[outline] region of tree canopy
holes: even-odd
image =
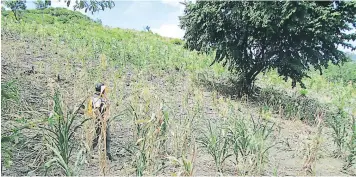
[[[112,8],[115,6],[115,2],[112,0],[77,0],[75,1],[74,10],[79,9],[85,9],[85,12],[89,11],[93,14],[95,12],[103,11],[107,8],[111,9]],[[64,0],[65,4],[66,2],[68,7],[69,7],[73,0]]]
[[[96,12],[103,11],[108,8],[110,9],[114,7],[116,3],[112,0],[76,0],[74,6],[73,4],[74,9],[75,10],[80,9],[84,9],[86,13],[88,11],[92,13]],[[17,13],[21,11],[26,9],[26,0],[4,0],[4,5],[9,8],[14,12],[16,20],[17,18]],[[47,0],[41,1],[43,0],[37,0],[35,3],[37,9],[43,9],[48,7],[51,6],[51,0]],[[66,4],[68,8],[72,2],[73,3],[73,0],[64,0]],[[61,0],[59,0],[60,3]]]
[[[34,3],[36,7],[36,9],[44,9],[50,6],[51,6],[51,1],[49,0],[43,0],[45,1],[41,0],[36,0]]]
[[[323,2],[301,1],[275,1],[271,2],[255,1],[199,1],[195,3],[189,2],[185,3],[184,15],[180,17],[181,28],[185,30],[186,48],[203,52],[216,51],[214,63],[221,62],[230,70],[240,74],[241,91],[246,93],[251,89],[258,74],[271,69],[276,69],[279,75],[284,77],[285,81],[292,78],[292,87],[295,87],[297,82],[305,89],[302,78],[308,77],[307,72],[312,68],[319,70],[322,75],[322,68],[327,66],[330,61],[334,64],[338,64],[347,60],[346,54],[338,50],[338,45],[355,51],[356,47],[346,42],[350,40],[356,40],[356,34],[347,32],[356,26],[356,1],[331,1]]]
[[[6,7],[10,8],[12,12],[13,12],[16,19],[17,21],[19,18],[19,16],[24,9],[25,11],[27,7],[26,4],[26,0],[7,0],[3,2]]]

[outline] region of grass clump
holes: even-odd
[[[301,120],[307,123],[315,123],[315,113],[321,110],[326,111],[327,106],[320,103],[316,100],[312,98],[305,96],[307,92],[305,91],[301,91],[301,95],[299,96],[294,95],[290,96],[286,91],[278,91],[272,88],[266,88],[261,91],[259,96],[256,101],[264,106],[267,106],[273,110],[277,114],[281,115],[281,117],[288,119],[294,119]]]

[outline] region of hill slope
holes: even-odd
[[[199,55],[195,52],[185,50],[182,45],[182,41],[164,38],[152,33],[103,27],[78,12],[51,8],[43,11],[30,10],[25,13],[21,22],[15,22],[10,12],[2,16],[2,90],[13,95],[5,98],[2,91],[2,137],[11,135],[15,139],[2,147],[2,164],[13,163],[2,171],[2,175],[45,175],[44,163],[52,157],[51,151],[45,147],[44,133],[40,126],[53,123],[48,117],[53,91],[57,88],[61,91],[65,105],[72,109],[78,107],[85,98],[93,93],[96,82],[105,82],[109,87],[108,97],[111,103],[110,109],[112,142],[111,150],[117,161],[107,163],[109,175],[130,175],[138,173],[139,165],[143,165],[145,175],[169,175],[187,172],[183,165],[182,157],[192,159],[195,171],[194,175],[216,175],[216,165],[208,150],[195,140],[202,138],[201,129],[206,130],[209,121],[218,126],[246,125],[244,130],[251,139],[250,145],[251,155],[245,158],[255,159],[268,145],[275,145],[267,151],[265,164],[236,163],[234,156],[229,157],[223,165],[224,175],[240,175],[246,170],[246,174],[285,175],[305,174],[302,166],[315,163],[303,160],[310,157],[312,150],[318,152],[316,166],[313,170],[317,175],[336,175],[355,174],[355,168],[340,172],[344,163],[343,158],[334,158],[334,152],[337,148],[332,139],[333,130],[325,127],[320,135],[314,122],[316,113],[323,113],[325,119],[337,114],[333,109],[343,106],[348,112],[344,114],[348,116],[354,111],[356,88],[352,83],[348,85],[338,80],[332,82],[312,71],[312,79],[306,79],[307,91],[298,88],[294,90],[290,89],[290,82],[284,82],[272,71],[260,76],[258,84],[261,89],[256,98],[236,98],[234,80],[235,76],[230,74],[220,65],[209,66],[212,61],[212,55]],[[85,162],[77,172],[81,175],[100,175],[101,165],[97,150],[85,153]],[[87,124],[75,134],[74,141],[89,146],[88,140],[94,127]],[[256,127],[270,126],[273,122],[277,125],[271,129],[270,135],[265,141],[256,135]],[[160,120],[164,118],[168,129],[157,137],[152,136],[155,130],[164,130],[155,124],[145,123],[145,120]],[[51,175],[60,175],[64,173],[56,168],[52,168],[47,173]],[[147,140],[151,146],[135,145],[138,140]],[[75,161],[80,151],[76,150],[71,160]],[[140,128],[149,132],[143,135],[136,131]],[[223,139],[225,134],[212,134]],[[79,116],[76,124],[86,116]],[[147,160],[142,160],[142,153],[146,155]],[[318,144],[312,144],[320,139],[324,140]],[[345,143],[350,137],[345,135]],[[316,150],[309,148],[318,145]],[[136,152],[134,147],[142,149]],[[174,162],[175,157],[180,163]],[[235,147],[229,143],[230,148]],[[216,131],[221,131],[221,126]],[[233,149],[228,150],[233,154]]]

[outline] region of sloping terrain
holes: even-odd
[[[338,157],[334,155],[338,150],[334,140],[334,132],[327,123],[327,118],[335,114],[336,108],[342,105],[349,119],[355,114],[356,90],[354,83],[345,83],[341,81],[330,82],[326,77],[311,73],[312,79],[305,80],[308,90],[290,88],[290,82],[284,82],[273,71],[260,76],[258,84],[260,91],[254,98],[237,98],[235,94],[234,76],[230,74],[220,65],[209,66],[213,59],[213,55],[203,55],[183,48],[183,41],[175,39],[167,39],[151,33],[103,27],[77,12],[51,8],[43,11],[31,10],[26,12],[21,22],[14,21],[11,13],[2,16],[1,47],[2,89],[14,96],[4,97],[2,91],[2,114],[1,119],[2,137],[11,135],[11,141],[2,144],[2,175],[45,175],[45,162],[55,156],[46,145],[46,132],[39,128],[50,124],[51,98],[55,89],[59,89],[66,106],[71,110],[76,109],[89,96],[94,92],[95,83],[103,82],[109,85],[108,97],[111,103],[110,111],[112,144],[111,150],[116,161],[106,162],[107,170],[106,175],[136,175],[141,169],[144,175],[170,175],[190,171],[185,168],[182,157],[187,158],[194,166],[193,175],[217,175],[217,166],[210,152],[221,152],[218,147],[209,152],[201,142],[210,122],[215,126],[222,126],[215,129],[217,138],[225,136],[225,132],[219,133],[227,125],[230,129],[236,123],[246,123],[246,132],[252,137],[251,150],[250,161],[236,163],[235,155],[228,157],[222,165],[224,175],[254,174],[259,175],[305,175],[309,165],[312,171],[306,174],[325,175],[356,175],[356,170],[354,166],[344,170],[345,159],[350,154],[345,146]],[[101,175],[101,162],[97,148],[92,151],[86,149],[82,166],[78,164],[76,172],[80,175]],[[89,123],[76,132],[73,141],[78,148],[73,154],[70,164],[74,164],[80,151],[80,147],[85,147],[93,129]],[[163,118],[167,122],[166,133],[154,136],[157,124],[148,124],[150,119],[154,120]],[[267,139],[258,139],[253,132],[256,125],[267,128],[274,124]],[[58,167],[53,167],[47,171],[47,175],[64,175],[63,170]],[[351,136],[350,127],[346,127],[347,131],[343,138],[346,146]],[[79,115],[74,122],[79,123],[86,115]],[[137,134],[137,127],[148,132],[145,134]],[[228,144],[229,153],[233,154],[234,145]],[[147,146],[140,144],[142,140],[147,141]],[[223,142],[223,138],[214,145],[220,147],[219,143]],[[268,158],[261,155],[266,150]],[[317,120],[321,120],[321,124],[317,126]],[[264,159],[259,161],[256,157]]]

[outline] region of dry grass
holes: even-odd
[[[259,84],[262,88],[260,100],[248,97],[236,98],[233,92],[235,86],[224,80],[229,74],[219,66],[208,67],[211,57],[189,52],[174,44],[163,43],[156,37],[143,33],[128,31],[107,31],[95,26],[85,29],[91,33],[94,29],[103,33],[89,39],[78,23],[76,27],[45,25],[41,29],[29,23],[17,24],[8,22],[7,26],[2,26],[4,36],[6,41],[2,41],[3,47],[2,72],[5,81],[17,80],[19,103],[13,99],[7,100],[2,109],[2,133],[10,130],[11,125],[28,125],[38,119],[48,119],[47,112],[53,107],[53,103],[47,104],[50,99],[44,96],[54,91],[44,89],[47,84],[52,88],[59,87],[67,106],[75,109],[85,97],[94,91],[93,87],[96,82],[105,81],[109,87],[108,97],[112,104],[109,118],[116,129],[112,129],[113,136],[112,151],[118,159],[117,163],[106,160],[105,144],[106,120],[102,123],[98,152],[92,152],[92,142],[95,132],[95,120],[90,120],[85,123],[83,129],[74,134],[74,139],[70,142],[78,142],[80,148],[85,148],[86,152],[79,150],[75,151],[71,162],[78,161],[76,170],[81,175],[181,175],[185,176],[202,175],[216,175],[216,171],[222,171],[226,175],[296,175],[303,165],[308,174],[318,174],[315,165],[318,161],[318,151],[333,151],[332,139],[320,128],[329,129],[323,125],[311,123],[308,128],[316,131],[310,143],[298,137],[307,125],[293,122],[302,119],[309,121],[313,111],[320,107],[315,104],[318,99],[327,100],[325,95],[331,95],[329,99],[335,102],[334,95],[339,94],[340,86],[327,84],[323,78],[315,77],[314,83],[303,98],[298,95],[299,91],[287,89],[284,84],[272,73],[263,78]],[[13,148],[16,153],[10,158],[15,163],[4,171],[4,175],[28,175],[28,171],[21,169],[33,159],[34,167],[26,167],[36,175],[43,175],[41,168],[47,159],[43,156],[55,157],[36,140],[30,140],[30,135],[34,136],[40,133],[37,129],[26,130],[24,140],[32,146],[23,145],[20,138],[18,143],[10,143],[4,147],[8,149]],[[235,134],[235,138],[228,137],[228,132],[212,131],[209,137],[220,137],[222,144],[212,149],[211,154],[216,156],[217,168],[214,168],[214,159],[202,148],[198,148],[197,140],[202,136],[197,129],[206,127],[207,120],[217,125],[228,125]],[[352,95],[354,88],[345,87],[342,92],[347,93],[344,99],[345,105],[352,105]],[[278,130],[270,127],[270,123],[287,121],[291,124],[280,124],[288,134],[278,134]],[[297,144],[309,144],[303,164],[300,157],[291,155],[304,151]],[[32,64],[37,72],[29,75],[21,75],[28,64]],[[291,149],[284,144],[269,147],[289,136]],[[104,37],[110,32],[123,38],[110,40]],[[341,173],[322,168],[324,175],[334,174],[341,175]],[[281,167],[274,171],[269,168],[275,163],[274,158]],[[47,175],[63,175],[66,173],[56,173],[56,168]],[[199,84],[200,77],[205,77],[206,85]],[[320,139],[331,145],[325,149]],[[11,30],[16,27],[21,27],[22,33]],[[348,164],[354,163],[354,156],[350,156]],[[53,39],[38,38],[39,34]],[[235,151],[235,156],[223,159]],[[87,115],[75,119],[78,121],[86,118]],[[19,123],[22,117],[29,121]],[[348,136],[342,141],[354,140]],[[82,161],[88,161],[85,166],[80,165]],[[68,34],[61,34],[68,27]],[[246,116],[253,114],[253,121]],[[52,28],[57,30],[47,35]],[[289,159],[293,165],[287,167]],[[22,159],[23,153],[28,158]],[[78,36],[84,35],[82,41]],[[229,152],[223,152],[227,147]]]

